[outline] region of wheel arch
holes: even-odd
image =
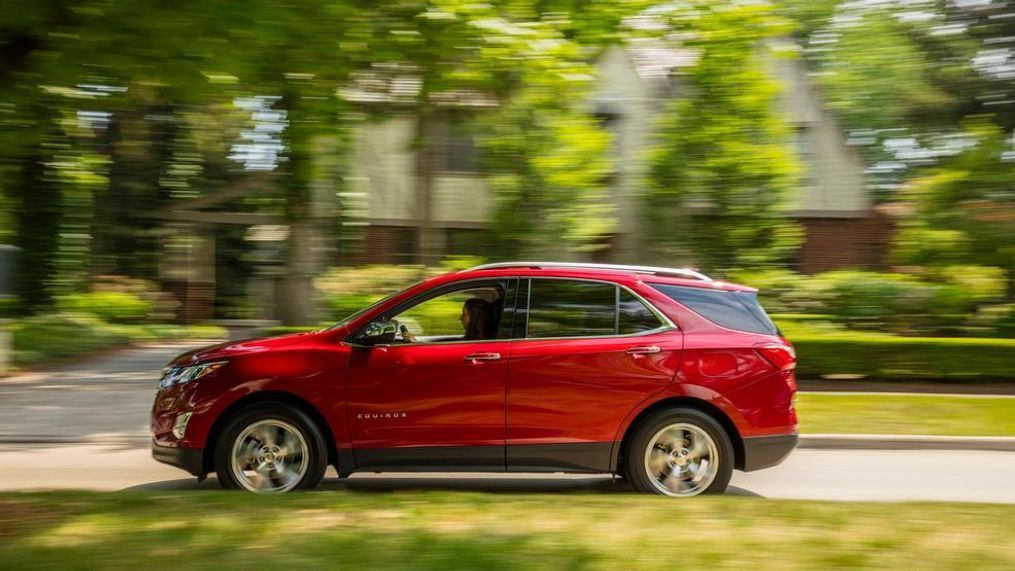
[[[733,446],[735,460],[734,469],[742,470],[745,464],[745,456],[743,439],[733,420],[717,406],[704,400],[688,396],[675,396],[662,399],[643,409],[629,424],[618,447],[615,445],[611,460],[611,468],[614,473],[618,473],[622,470],[623,460],[627,452],[627,448],[634,434],[645,419],[661,410],[675,408],[686,408],[696,410],[708,415],[718,422],[728,435]]]
[[[220,436],[229,419],[242,410],[252,405],[269,402],[279,403],[294,407],[308,416],[316,425],[325,439],[325,446],[328,452],[328,464],[339,467],[339,454],[334,435],[325,417],[313,404],[299,396],[285,391],[270,390],[252,393],[238,399],[229,405],[217,416],[210,429],[206,441],[203,454],[203,467],[205,473],[214,472],[214,455]]]

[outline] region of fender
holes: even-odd
[[[662,390],[649,396],[633,408],[624,418],[614,437],[610,463],[613,472],[617,473],[621,446],[633,422],[645,411],[659,403],[674,398],[688,398],[706,402],[716,407],[727,416],[735,427],[744,426],[749,426],[743,415],[727,399],[717,392],[704,386],[689,383],[673,382]]]

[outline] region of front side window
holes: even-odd
[[[361,342],[370,345],[385,343],[421,343],[492,340],[497,338],[499,322],[504,309],[505,289],[504,284],[491,284],[465,287],[426,299],[389,317],[381,318],[368,325],[361,336]]]
[[[527,338],[579,337],[590,337],[634,334],[659,328],[662,324],[653,312],[628,291],[613,284],[573,280],[533,279],[530,286]]]

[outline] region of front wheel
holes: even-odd
[[[641,492],[688,498],[703,493],[716,494],[724,492],[732,475],[734,456],[731,440],[723,428],[711,416],[693,409],[668,409],[654,414],[641,423],[633,437],[626,455],[626,471],[634,488]]]
[[[215,448],[215,466],[219,481],[224,488],[245,490],[260,493],[279,493],[302,489],[314,489],[320,484],[327,466],[327,454],[321,434],[315,423],[299,410],[280,403],[261,403],[241,411],[228,421]]]

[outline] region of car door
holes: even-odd
[[[679,365],[682,336],[672,323],[628,289],[608,282],[550,278],[531,278],[527,295],[519,295],[520,316],[525,320],[524,334],[512,346],[507,393],[507,465],[509,471],[555,470],[608,471],[614,439],[624,417],[642,400],[666,387],[672,380]]]
[[[383,468],[504,470],[505,416],[504,399],[510,344],[510,324],[505,323],[505,337],[468,341],[455,338],[455,331],[463,300],[479,292],[500,291],[500,299],[493,301],[501,320],[511,320],[516,289],[510,287],[511,280],[486,280],[449,286],[412,301],[382,319],[394,318],[412,334],[416,342],[396,341],[375,346],[353,348],[348,371],[348,416],[355,458],[360,468]]]

